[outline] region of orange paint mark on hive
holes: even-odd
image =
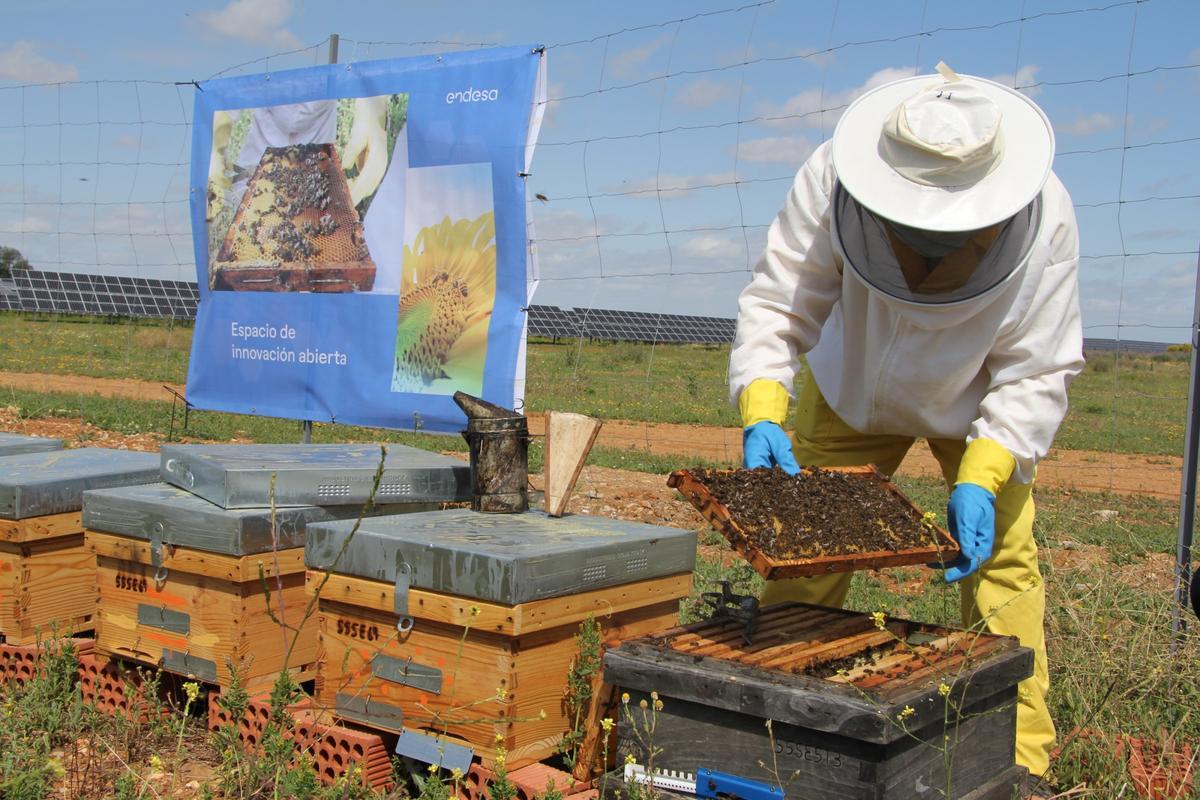
[[[150,588],[146,593],[147,597],[163,604],[163,605],[170,606],[177,608],[184,608],[189,604],[185,598],[158,590]]]
[[[145,638],[168,647],[171,649],[183,652],[187,650],[189,646],[188,640],[185,638],[170,636],[152,631],[142,631],[141,635]]]

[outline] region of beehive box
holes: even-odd
[[[0,457],[29,453],[54,451],[63,449],[63,440],[7,433],[0,433]]]
[[[83,490],[95,486],[118,486],[156,481],[158,458],[152,454],[97,448],[24,453],[0,458],[0,637],[9,644],[26,645],[53,634],[65,635],[93,628],[95,560],[86,550],[80,515]]]
[[[1015,708],[1018,682],[1032,674],[1033,654],[1014,639],[894,619],[878,621],[870,615],[797,603],[786,603],[763,609],[751,645],[745,644],[742,625],[710,621],[627,642],[605,654],[605,680],[629,695],[618,726],[618,752],[646,764],[647,730],[652,727],[655,768],[695,773],[700,766],[780,786],[788,797],[829,798],[1010,797],[1025,771],[1015,765]],[[656,712],[652,691],[663,705]]]
[[[949,564],[958,556],[959,546],[949,532],[927,519],[916,505],[872,465],[846,467],[802,468],[799,478],[818,472],[831,473],[866,482],[882,490],[882,494],[902,517],[927,532],[927,542],[919,546],[894,549],[864,549],[854,552],[787,558],[770,555],[759,547],[748,533],[746,522],[715,496],[696,473],[686,470],[675,471],[668,477],[668,485],[678,490],[765,580],[775,580],[889,567],[925,564]],[[834,515],[845,509],[823,509],[823,514]],[[720,475],[732,474],[726,471],[715,471]]]
[[[514,515],[483,515],[465,509],[366,520],[338,561],[351,526],[344,522],[311,525],[306,553],[310,589],[320,588],[320,663],[316,699],[340,717],[401,733],[398,753],[467,770],[474,755],[490,764],[498,746],[506,749],[508,766],[515,769],[553,755],[564,733],[574,728],[564,701],[566,675],[579,650],[575,637],[583,620],[594,616],[604,642],[668,628],[677,620],[679,599],[689,592],[696,545],[694,532],[588,517],[552,519],[537,511]],[[585,731],[596,727],[594,708],[585,711]]]
[[[317,641],[316,622],[300,625],[305,604],[303,548],[308,523],[357,517],[362,509],[352,506],[280,508],[272,514],[271,509],[223,509],[174,486],[159,484],[86,492],[83,511],[87,550],[97,558],[93,595],[99,595],[96,623],[97,651],[102,655],[130,659],[228,687],[231,663],[250,687],[268,686],[287,663],[300,680],[311,679]],[[394,514],[429,510],[433,504],[393,504],[371,509],[372,514]]]
[[[227,509],[302,506],[362,505],[370,496],[381,457],[380,445],[348,444],[290,445],[166,445],[161,450],[161,479]],[[407,446],[388,444],[380,483],[374,498],[375,504],[470,501],[471,497],[470,468],[465,461]]]
[[[211,268],[210,287],[221,290],[344,292],[371,290],[377,270],[368,251],[361,221],[353,203],[339,157],[332,144],[301,144],[267,148],[245,191],[233,222]]]

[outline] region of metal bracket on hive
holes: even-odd
[[[168,569],[162,564],[162,559],[164,543],[163,537],[164,533],[164,524],[160,521],[153,524],[149,538],[151,564],[155,571],[153,579],[157,588],[164,583],[168,575]]]
[[[400,633],[406,633],[412,630],[415,623],[414,619],[409,612],[409,591],[411,584],[412,567],[405,561],[401,553],[397,553],[396,558],[394,597],[393,601],[395,614],[399,617],[396,627]]]
[[[719,582],[722,591],[702,593],[701,600],[713,611],[708,618],[712,621],[732,621],[743,625],[743,640],[746,645],[751,645],[756,624],[759,616],[760,606],[758,598],[748,595],[741,595],[733,592],[729,581],[725,580]]]

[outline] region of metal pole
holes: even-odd
[[[1190,563],[1195,517],[1197,478],[1197,459],[1200,452],[1200,371],[1198,367],[1198,350],[1200,346],[1200,259],[1198,259],[1191,337],[1190,375],[1183,469],[1181,484],[1179,526],[1175,583],[1176,602],[1172,620],[1172,630],[1176,637],[1172,645],[1172,651],[1176,650],[1180,642],[1179,635],[1183,632],[1185,616],[1189,603]]]
[[[333,32],[329,37],[328,64],[336,64],[338,60],[339,34]],[[311,444],[313,425],[312,420],[304,420],[302,426],[302,443],[307,444]]]

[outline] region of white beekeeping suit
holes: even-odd
[[[878,87],[855,101],[843,115],[831,141],[819,147],[799,171],[783,208],[769,229],[765,250],[742,296],[729,372],[731,395],[743,416],[745,465],[798,471],[797,465],[838,466],[872,463],[891,475],[917,437],[925,438],[952,489],[946,516],[962,551],[945,575],[960,584],[964,624],[1016,637],[1035,652],[1033,676],[1019,684],[1016,759],[1036,777],[1045,774],[1056,733],[1045,702],[1049,687],[1043,626],[1045,597],[1034,540],[1031,483],[1067,410],[1067,387],[1083,365],[1077,281],[1078,237],[1071,199],[1050,169],[1054,147],[1052,128],[1042,111],[1025,96],[990,81],[954,73],[940,64],[941,75],[918,76]],[[769,583],[762,596],[763,605],[789,600],[841,606],[850,588],[849,573]],[[795,391],[794,439],[782,430],[801,357],[806,355],[811,373]]]

